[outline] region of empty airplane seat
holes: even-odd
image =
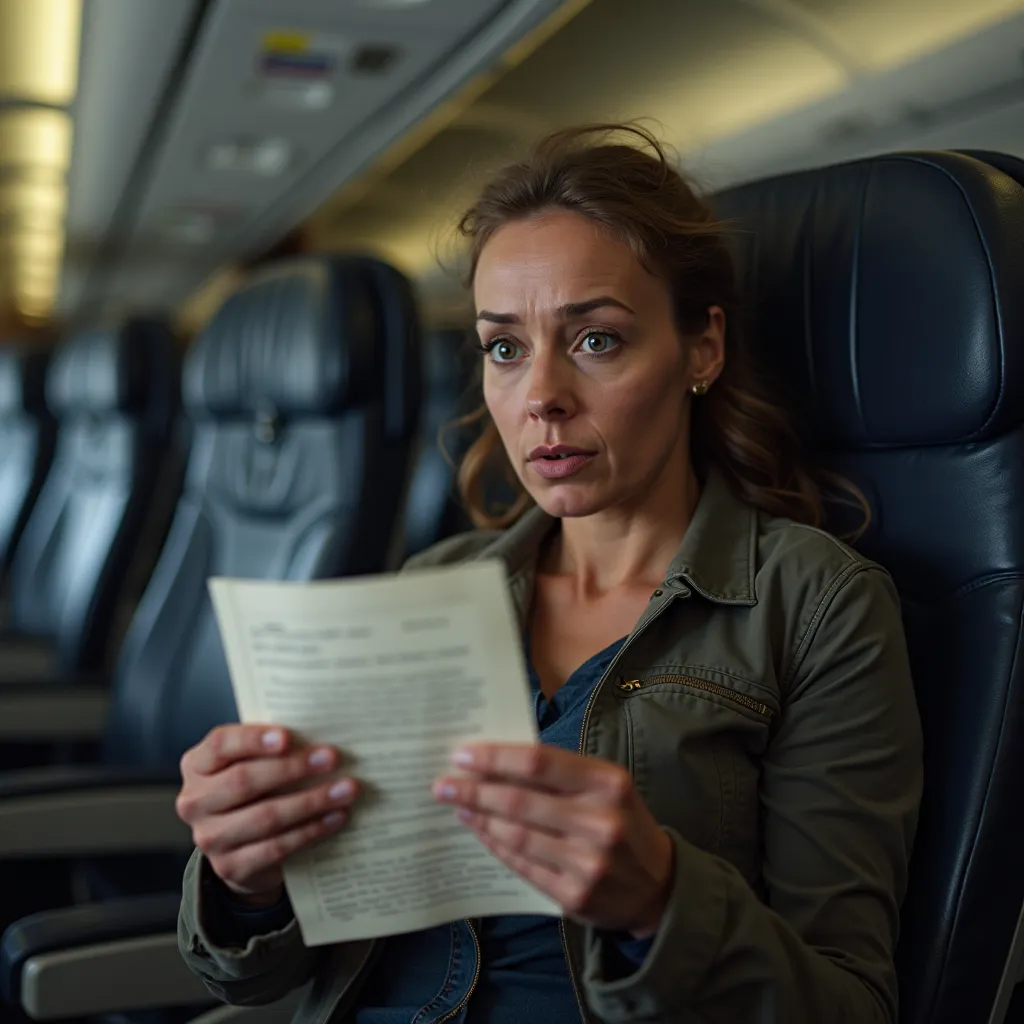
[[[237,719],[228,673],[206,582],[211,575],[303,581],[383,569],[400,498],[383,504],[379,478],[389,457],[403,464],[411,438],[404,411],[420,392],[415,357],[405,358],[406,347],[415,341],[415,309],[404,310],[403,326],[412,340],[388,339],[382,316],[381,266],[347,259],[300,257],[265,267],[228,299],[187,355],[182,392],[193,425],[185,487],[165,548],[127,636],[119,662],[106,755],[111,764],[175,767],[182,753],[215,725]]]
[[[103,668],[113,618],[148,512],[177,411],[178,367],[173,337],[163,324],[132,320],[120,328],[79,333],[60,346],[51,359],[46,381],[46,402],[58,421],[58,440],[53,463],[13,559],[10,576],[10,627],[24,636],[53,641],[58,673],[68,675],[93,673]]]
[[[473,384],[479,361],[471,350],[468,332],[461,330],[439,330],[428,333],[424,339],[423,384],[423,404],[421,409],[418,448],[403,515],[401,562],[448,536],[470,528],[468,517],[460,504],[456,488],[457,465],[466,448],[467,432],[457,429],[453,421],[471,411],[480,398]]]
[[[1007,996],[1007,955],[1024,900],[1019,818],[1024,802],[1024,716],[1021,624],[1024,605],[1024,289],[1024,190],[991,166],[957,153],[891,155],[750,184],[718,196],[719,213],[732,221],[743,292],[750,308],[750,342],[761,371],[800,414],[811,442],[827,465],[853,480],[869,499],[873,517],[857,546],[892,572],[900,590],[925,738],[925,791],[898,949],[903,1024],[985,1022],[998,995]]]
[[[48,354],[40,350],[27,350],[13,346],[0,350],[0,584],[5,582],[7,571],[52,459],[55,433],[55,424],[45,405],[45,380]]]

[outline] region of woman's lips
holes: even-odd
[[[574,453],[555,458],[537,457],[531,459],[529,464],[538,475],[545,479],[553,480],[569,478],[579,472],[594,458],[594,454],[582,453]]]

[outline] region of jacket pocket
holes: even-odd
[[[614,684],[628,724],[632,771],[637,789],[660,823],[669,825],[697,847],[727,858],[746,875],[756,872],[759,855],[759,767],[777,709],[755,694],[731,686],[729,676],[707,679],[685,670],[619,677]]]

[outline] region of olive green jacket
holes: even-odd
[[[629,976],[613,975],[601,933],[569,920],[563,925],[567,954],[584,1021],[608,1024],[704,1022],[708,1024],[867,1024],[896,1021],[897,996],[893,953],[922,784],[921,737],[897,597],[889,575],[821,531],[765,516],[736,500],[719,476],[712,474],[677,556],[629,638],[591,697],[580,739],[581,752],[629,767],[639,793],[673,840],[676,858],[673,891],[646,961]],[[209,865],[196,853],[186,873],[178,934],[183,956],[217,996],[233,1004],[273,1002],[309,980],[314,983],[297,1021],[338,1024],[354,1001],[376,944],[367,942],[307,949],[295,924],[232,949],[212,939]],[[478,532],[451,538],[413,560],[416,567],[495,557],[505,560],[513,602],[525,622],[539,545],[555,523],[536,509],[505,533]]]

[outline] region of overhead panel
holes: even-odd
[[[206,20],[116,274],[107,286],[110,295],[128,295],[140,302],[183,297],[221,263],[267,243],[305,217],[337,187],[470,79],[500,59],[506,49],[562,5],[562,0],[294,0],[218,0]]]

